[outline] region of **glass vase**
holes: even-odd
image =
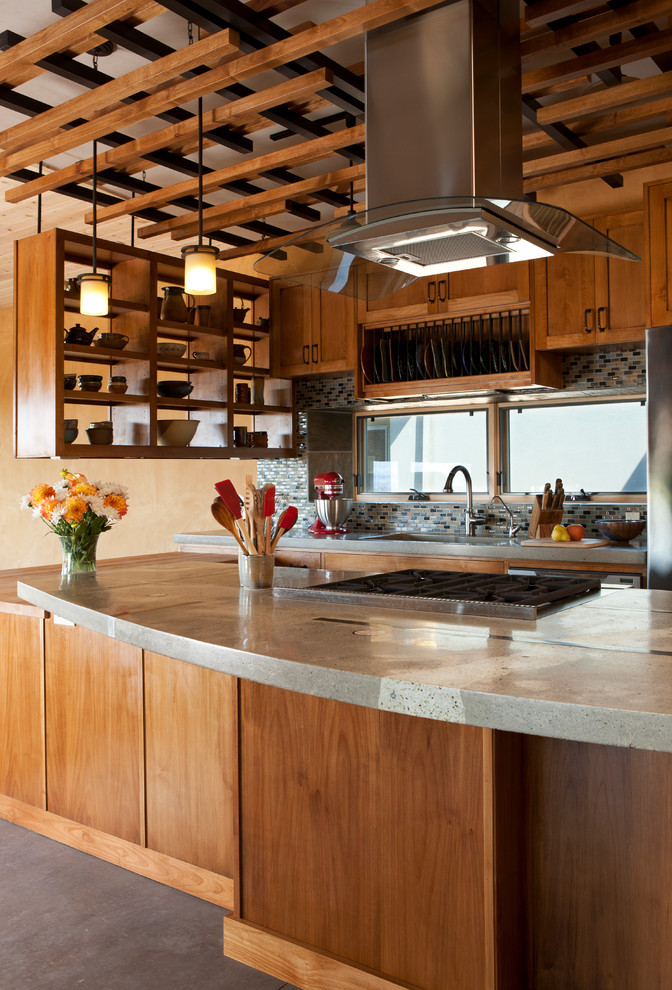
[[[100,534],[73,534],[59,535],[62,555],[62,565],[61,576],[70,577],[77,574],[95,573],[97,568],[96,561],[96,555],[98,539]]]

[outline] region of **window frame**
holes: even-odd
[[[488,494],[474,493],[473,503],[486,504],[496,495],[513,504],[532,504],[537,492],[503,492],[501,483],[502,473],[508,469],[508,449],[505,423],[507,411],[529,405],[534,406],[585,405],[594,403],[635,402],[646,404],[646,394],[642,392],[618,394],[611,393],[595,396],[563,394],[550,396],[508,396],[476,397],[421,403],[393,402],[355,409],[354,449],[355,467],[355,501],[377,503],[409,502],[409,492],[395,492],[391,493],[369,492],[359,488],[360,470],[360,455],[362,448],[362,421],[377,415],[414,415],[441,412],[480,410],[487,410],[487,427],[486,431]],[[648,500],[648,492],[634,493],[608,492],[593,492],[589,504],[645,504]],[[430,502],[453,503],[464,496],[460,493],[454,494],[442,493],[428,493]]]

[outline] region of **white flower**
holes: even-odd
[[[70,485],[65,479],[61,479],[53,486],[56,497],[60,500],[65,499],[68,495],[70,491]]]
[[[103,499],[99,494],[84,496],[85,500],[93,513],[99,516],[103,516],[106,515],[106,508],[104,505]]]
[[[20,508],[24,509],[28,509],[33,508],[30,498],[30,494],[26,494],[21,496],[20,503]]]
[[[98,490],[100,495],[104,497],[110,494],[115,494],[123,496],[124,498],[128,498],[128,491],[125,487],[115,483],[99,482],[97,481],[93,483]]]
[[[111,507],[107,506],[102,513],[110,524],[115,523],[119,521],[121,517],[119,512],[115,509]]]

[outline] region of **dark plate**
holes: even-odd
[[[374,384],[374,378],[373,353],[372,341],[367,340],[362,347],[360,355],[360,364],[365,383],[368,384]]]

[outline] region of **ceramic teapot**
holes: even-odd
[[[94,336],[98,331],[97,327],[89,331],[77,323],[69,329],[64,329],[65,339],[65,343],[69,344],[90,345]]]
[[[239,307],[236,305],[236,301],[234,299],[233,314],[234,321],[239,322],[244,322],[246,314],[250,311],[249,307],[245,307],[241,298]]]
[[[163,297],[160,313],[160,319],[165,321],[187,323],[190,311],[194,309],[195,299],[191,295],[184,293],[182,286],[171,285],[162,287]]]

